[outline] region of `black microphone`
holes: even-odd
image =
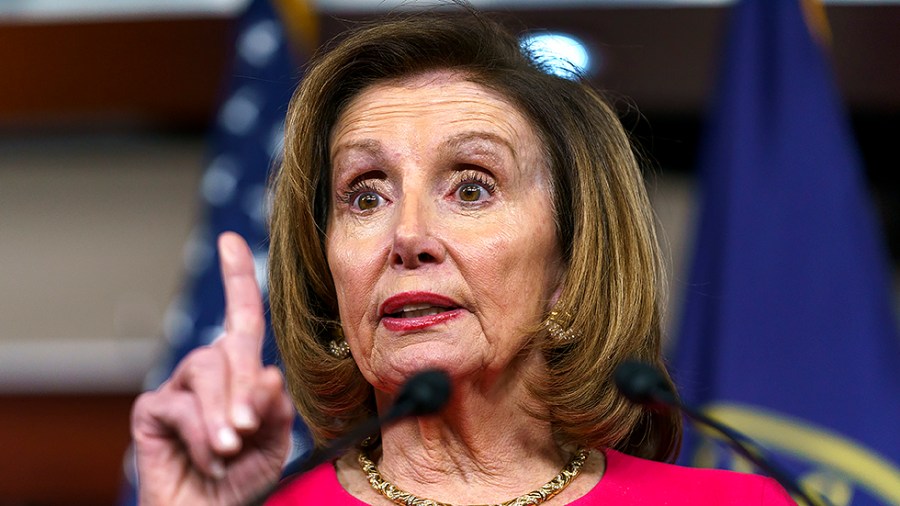
[[[451,384],[448,375],[440,370],[426,370],[416,374],[404,384],[394,404],[382,420],[382,425],[406,416],[422,416],[436,413],[442,409],[449,399],[451,391]]]
[[[657,409],[669,406],[677,407],[679,403],[664,376],[654,367],[646,363],[635,361],[626,361],[619,365],[614,372],[615,383],[621,393],[630,400],[635,403],[649,406]]]
[[[299,459],[287,464],[282,473],[282,480],[248,502],[248,506],[262,505],[275,492],[314,468],[335,458],[348,447],[378,433],[381,428],[408,416],[422,416],[434,414],[441,410],[448,401],[451,393],[451,382],[449,376],[441,370],[426,370],[417,373],[407,380],[390,409],[381,417],[373,417],[366,420],[345,435],[333,441],[328,445],[314,451],[304,460]]]
[[[818,501],[813,501],[791,476],[764,456],[750,450],[749,445],[757,446],[751,439],[732,428],[707,416],[700,411],[680,401],[663,374],[654,366],[638,361],[626,361],[619,365],[614,372],[614,381],[620,392],[628,399],[637,404],[644,405],[657,410],[678,409],[694,422],[711,428],[723,435],[726,441],[732,449],[752,462],[760,469],[777,481],[784,488],[810,505],[830,504],[826,499],[817,496]]]

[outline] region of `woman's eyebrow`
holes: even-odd
[[[383,145],[378,140],[372,139],[360,139],[345,143],[338,143],[333,149],[331,157],[333,159],[339,155],[346,151],[361,151],[367,154],[371,155],[380,159],[384,157],[384,152]]]
[[[459,148],[467,144],[472,143],[484,144],[485,143],[496,145],[502,147],[506,151],[515,159],[516,151],[511,142],[506,138],[495,133],[483,131],[467,131],[455,134],[445,140],[441,144],[441,148]]]
[[[511,157],[513,161],[517,162],[517,153],[511,142],[505,137],[492,132],[479,130],[461,132],[453,135],[442,141],[439,146],[440,151],[447,151],[460,150],[469,145],[482,146],[489,149],[481,149],[479,154],[492,158],[499,159],[505,156]],[[370,138],[352,140],[348,142],[340,142],[333,147],[332,160],[336,160],[339,156],[356,152],[370,156],[379,161],[385,160],[388,156],[384,145],[378,140]]]

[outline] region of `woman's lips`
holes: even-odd
[[[447,310],[434,314],[407,318],[387,316],[382,317],[381,321],[383,325],[387,330],[397,332],[420,330],[448,321],[462,314],[463,310],[459,308]]]
[[[396,332],[420,330],[443,323],[460,315],[463,311],[457,302],[447,297],[429,292],[403,292],[390,297],[384,301],[379,311],[382,323],[387,330]]]

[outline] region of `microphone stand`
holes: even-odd
[[[799,485],[790,475],[768,459],[752,451],[746,443],[751,441],[750,438],[693,408],[681,403],[671,405],[683,412],[688,418],[699,424],[709,427],[723,435],[733,450],[747,459],[768,475],[774,479],[789,492],[799,497],[810,506],[824,505],[831,506],[824,498],[818,497],[819,501],[814,501]]]
[[[316,467],[335,458],[352,445],[378,433],[381,428],[408,416],[419,416],[437,413],[449,400],[451,387],[450,380],[445,372],[437,370],[426,370],[413,375],[403,386],[395,402],[384,416],[367,419],[346,434],[323,447],[315,450],[305,459],[293,461],[286,466],[282,473],[283,478],[280,482],[270,486],[245,504],[249,506],[262,506],[272,494]]]
[[[681,402],[669,387],[662,374],[654,366],[636,361],[627,361],[618,366],[614,374],[616,386],[625,397],[638,404],[646,405],[652,408],[675,409],[679,410],[688,418],[697,424],[706,426],[721,434],[732,449],[747,459],[775,480],[789,492],[799,497],[807,504],[811,506],[825,505],[832,506],[825,498],[817,496],[817,501],[813,500],[810,495],[799,486],[795,479],[769,459],[752,451],[746,443],[752,443],[751,439],[732,428],[704,414],[698,410]]]

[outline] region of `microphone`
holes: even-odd
[[[809,505],[830,504],[823,498],[817,496],[818,501],[813,501],[792,477],[764,456],[750,450],[749,445],[756,446],[751,439],[732,428],[705,415],[701,411],[681,402],[671,388],[665,376],[654,366],[638,361],[626,361],[619,365],[614,372],[614,382],[621,393],[628,399],[637,404],[648,406],[652,409],[665,411],[675,409],[680,411],[695,423],[709,427],[724,436],[726,441],[732,449],[753,463],[792,494],[801,498]]]
[[[402,387],[395,402],[382,417],[373,417],[366,420],[346,434],[322,448],[314,450],[310,456],[303,460],[298,459],[288,464],[282,472],[283,479],[247,503],[250,506],[262,505],[275,492],[314,468],[335,458],[348,447],[378,433],[381,428],[409,416],[423,416],[437,413],[447,404],[451,393],[451,382],[449,376],[441,370],[424,370],[413,375]]]
[[[425,370],[414,375],[404,384],[394,404],[382,420],[382,425],[406,416],[423,416],[436,413],[442,409],[449,399],[451,391],[451,384],[448,375],[440,370]]]
[[[657,409],[670,406],[678,407],[678,401],[665,378],[656,368],[646,363],[635,361],[626,361],[619,365],[614,372],[615,383],[620,392],[628,399],[637,404],[646,405]]]

